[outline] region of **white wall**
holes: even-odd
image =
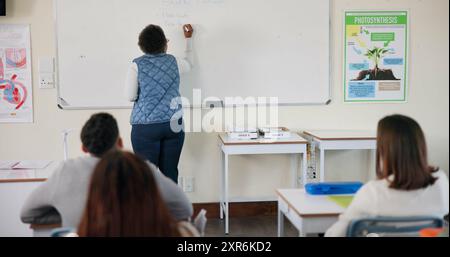
[[[387,114],[398,113],[409,115],[418,120],[426,132],[431,162],[448,171],[449,167],[449,77],[448,73],[449,19],[449,2],[445,0],[337,0],[332,2],[332,30],[333,102],[330,106],[286,107],[280,109],[280,124],[293,130],[312,129],[375,129],[378,120]],[[343,11],[348,9],[406,9],[410,11],[411,22],[409,99],[407,104],[367,104],[349,105],[343,103],[342,86],[342,49]],[[0,124],[0,159],[62,159],[62,145],[60,131],[66,128],[79,128],[94,111],[62,111],[56,107],[56,90],[38,90],[37,60],[42,56],[54,56],[54,49],[51,0],[8,0],[8,17],[0,17],[0,23],[31,23],[32,38],[34,89],[34,124]],[[289,186],[289,160],[286,156],[254,157],[231,157],[231,195],[257,196],[273,194],[273,188]],[[180,166],[181,175],[195,175],[196,191],[189,196],[193,202],[207,202],[218,201],[219,155],[216,145],[216,134],[194,133],[187,136]],[[339,151],[327,155],[326,163],[328,179],[343,180],[365,179],[369,172],[373,172],[373,163],[369,163],[370,153],[362,151]],[[111,112],[117,117],[127,148],[130,148],[129,110],[112,110]],[[70,137],[70,149],[71,157],[81,155],[78,136]]]

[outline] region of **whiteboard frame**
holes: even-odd
[[[53,12],[54,30],[55,58],[55,78],[57,94],[57,105],[59,109],[64,110],[100,110],[123,109],[131,109],[134,107],[116,106],[72,106],[63,99],[60,94],[59,62],[58,30],[58,14],[57,9],[59,0],[53,0]],[[328,51],[329,60],[328,67],[329,80],[328,85],[328,98],[325,102],[315,103],[285,103],[287,104],[279,103],[278,107],[305,106],[317,106],[330,105],[332,102],[333,89],[332,85],[333,85],[332,79],[334,72],[332,69],[332,63],[333,59],[332,52],[332,42],[331,42],[333,34],[332,29],[332,14],[333,10],[332,6],[333,2],[332,0],[328,0],[328,44],[329,42]],[[203,102],[201,107],[190,105],[182,107],[185,109],[202,109],[225,108],[235,108],[247,106],[248,105],[224,105],[222,99],[221,106],[216,106],[217,102],[214,104],[210,104]],[[255,104],[257,105],[250,105],[260,107],[269,106],[269,104]]]

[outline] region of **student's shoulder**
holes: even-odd
[[[449,186],[449,180],[447,174],[442,170],[438,170],[437,172],[433,173],[433,175],[436,179],[437,177],[436,184],[439,186],[444,186],[448,188]]]
[[[366,198],[373,198],[380,194],[379,193],[388,189],[388,184],[386,180],[371,180],[362,186],[360,190],[356,193],[360,196],[364,196]]]
[[[147,160],[146,162],[150,169],[153,173],[160,172],[158,167],[151,162]]]
[[[67,160],[61,163],[60,167],[57,172],[63,173],[72,172],[81,168],[94,168],[97,163],[98,163],[98,159],[94,157],[88,156],[83,156],[85,157],[80,157],[72,159]]]
[[[157,183],[161,183],[161,179],[165,177],[164,176],[157,166],[150,162],[151,161],[146,161],[146,162],[155,178]]]
[[[439,179],[442,178],[443,180],[447,180],[448,182],[448,177],[445,171],[441,169],[439,169],[439,170],[433,173],[433,176]]]

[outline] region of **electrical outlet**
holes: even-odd
[[[184,177],[180,176],[178,178],[178,185],[184,192]]]
[[[54,82],[53,73],[41,73],[39,79],[39,88],[44,89],[50,89],[54,88]]]
[[[194,177],[185,177],[184,180],[184,186],[183,191],[186,192],[191,193],[189,192],[194,192]]]

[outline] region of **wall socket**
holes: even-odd
[[[55,85],[54,80],[54,58],[52,57],[40,57],[39,60],[39,88],[42,89],[50,89],[54,88]]]
[[[178,187],[182,189],[184,192],[184,177],[180,176],[178,178]]]
[[[42,89],[50,89],[54,88],[54,74],[52,73],[40,73],[39,78],[39,88]]]
[[[178,185],[183,191],[187,193],[191,193],[194,192],[194,187],[195,181],[194,177],[190,176],[182,177],[181,175],[178,179]]]
[[[185,177],[184,186],[184,192],[194,192],[194,177],[187,176],[189,177]]]

